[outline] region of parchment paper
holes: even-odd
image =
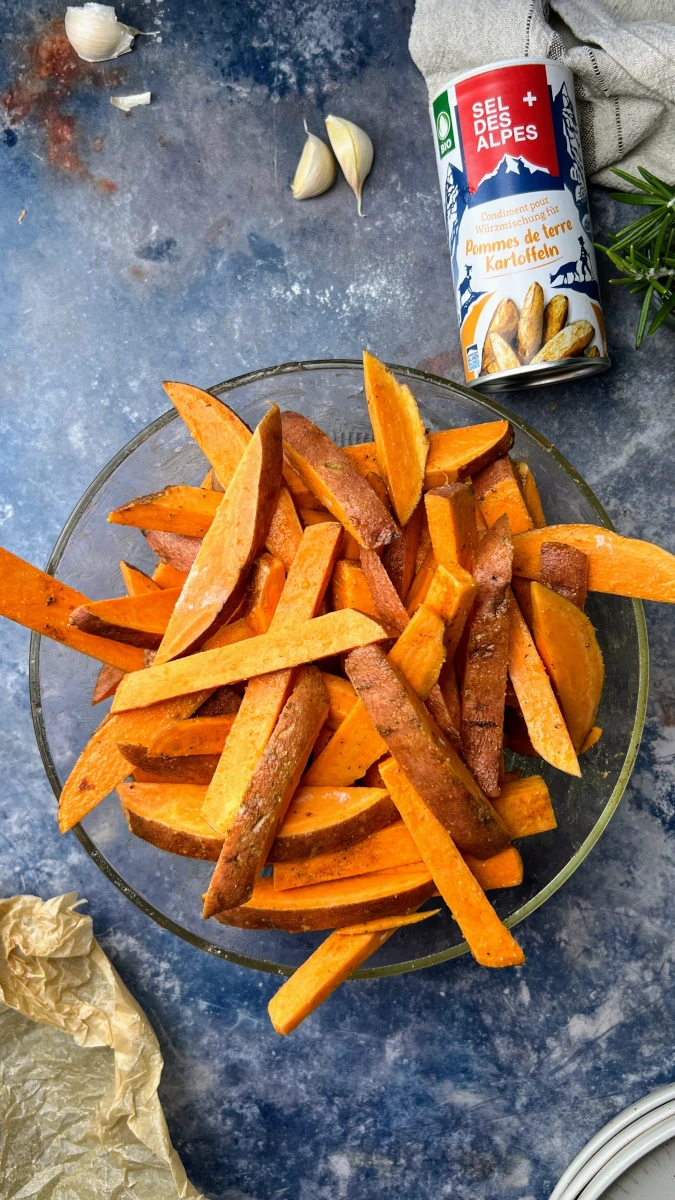
[[[91,918],[77,911],[77,893],[71,893],[46,901],[24,894],[0,902],[0,1195],[5,1200],[204,1200],[188,1181],[180,1159],[173,1149],[157,1092],[163,1061],[155,1033],[93,936]]]

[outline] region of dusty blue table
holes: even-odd
[[[65,55],[56,4],[2,3],[2,83],[7,119],[0,138],[3,400],[0,412],[0,542],[41,566],[77,498],[113,453],[167,407],[160,379],[178,377],[205,386],[255,367],[306,357],[357,357],[366,344],[382,357],[460,378],[458,341],[424,88],[406,50],[412,5],[350,0],[255,0],[183,5],[177,0],[131,0],[119,14],[133,25],[161,33],[115,63],[88,68]],[[3,622],[0,641],[0,882],[5,896],[22,890],[47,897],[74,888],[88,898],[98,938],[154,1023],[167,1062],[161,1090],[171,1132],[192,1179],[213,1200],[372,1200],[392,1196],[414,1200],[542,1200],[572,1155],[605,1119],[675,1073],[671,1015],[675,980],[674,845],[675,668],[670,611],[647,605],[652,657],[652,693],[644,744],[630,785],[605,837],[566,887],[518,930],[529,961],[520,972],[489,974],[466,958],[414,975],[348,985],[286,1042],[272,1033],[264,1008],[278,981],[211,958],[153,925],[100,874],[72,835],[58,838],[52,797],[35,747],[27,699],[28,632]],[[638,302],[604,284],[613,369],[597,380],[512,396],[509,404],[558,445],[590,482],[619,528],[675,549],[673,499],[672,333],[664,331],[635,354],[632,342]],[[317,133],[331,110],[365,125],[377,152],[361,219],[344,180],[320,200],[298,205],[288,190],[307,121]],[[614,228],[626,213],[597,190],[593,200],[596,234]],[[126,117],[109,104],[109,95],[149,90],[153,104]]]

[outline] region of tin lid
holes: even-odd
[[[569,76],[570,80],[573,78],[570,70],[557,60],[544,57],[522,57],[505,60],[499,60],[450,76],[447,80],[435,93],[430,100],[431,105],[450,85],[454,85],[466,79],[473,78],[500,68],[512,66],[536,64],[552,65]]]
[[[609,369],[611,363],[609,358],[591,357],[584,357],[576,359],[566,359],[555,362],[538,364],[533,366],[520,366],[511,371],[481,376],[467,383],[469,388],[490,394],[534,388],[586,377],[601,373]]]

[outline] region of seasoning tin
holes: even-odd
[[[438,169],[448,236],[466,380],[471,386],[490,392],[537,386],[606,370],[609,364],[598,284],[572,75],[558,63],[547,59],[525,59],[493,64],[453,79],[436,96],[431,105]]]

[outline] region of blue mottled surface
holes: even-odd
[[[2,405],[0,409],[0,542],[41,566],[76,500],[111,454],[166,407],[161,378],[183,378],[205,386],[252,368],[301,357],[358,356],[364,343],[384,358],[460,378],[457,334],[424,89],[406,51],[411,4],[262,0],[225,4],[151,0],[122,6],[121,19],[161,34],[114,63],[53,77],[49,22],[63,13],[57,6],[4,0],[0,68],[14,118],[0,137]],[[23,890],[46,896],[74,888],[89,899],[98,938],[154,1023],[166,1060],[161,1093],[172,1135],[193,1180],[213,1200],[376,1200],[393,1195],[412,1200],[543,1200],[571,1156],[607,1118],[675,1072],[671,1017],[675,984],[673,798],[675,779],[675,680],[671,609],[648,607],[653,683],[644,742],[631,784],[604,838],[567,886],[518,930],[529,961],[520,971],[490,975],[467,958],[415,975],[348,985],[286,1042],[272,1033],[264,1009],[277,981],[209,958],[153,925],[102,877],[72,835],[57,837],[53,801],[34,742],[27,697],[28,632],[3,623],[0,644],[0,878],[3,895]],[[631,348],[638,301],[604,284],[607,324],[614,366],[594,381],[511,396],[510,405],[556,443],[589,481],[621,531],[653,539],[675,551],[673,500],[672,332],[664,331],[636,353]],[[303,141],[302,117],[318,132],[328,111],[354,118],[370,131],[377,151],[360,221],[344,180],[319,201],[295,204],[288,188]],[[592,197],[596,234],[615,227],[626,212],[597,190]],[[126,117],[108,104],[109,96],[149,89],[154,103]]]

